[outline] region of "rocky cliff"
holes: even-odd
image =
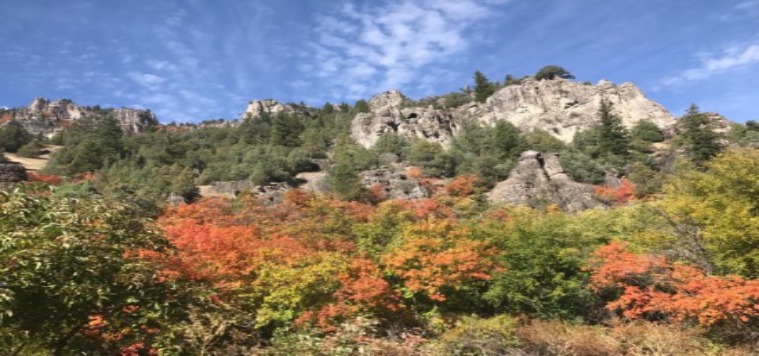
[[[107,114],[112,114],[125,132],[143,132],[154,126],[159,124],[155,115],[148,110],[131,109],[127,108],[109,109],[102,109],[98,107],[86,107],[78,105],[70,100],[62,99],[52,101],[47,99],[38,98],[26,107],[11,110],[11,118],[20,123],[32,134],[41,134],[49,136],[70,126],[76,121],[84,117],[95,117]]]
[[[592,186],[575,182],[565,174],[557,156],[553,154],[544,154],[534,151],[526,151],[521,155],[516,167],[511,171],[508,179],[497,184],[487,195],[490,202],[536,206],[554,204],[569,212],[597,208],[605,208],[606,206],[594,197]]]
[[[665,108],[646,97],[638,87],[630,83],[617,85],[605,80],[593,85],[560,79],[538,81],[528,77],[517,85],[511,85],[501,88],[483,103],[471,102],[452,109],[435,109],[431,107],[414,107],[401,93],[394,91],[383,93],[370,100],[371,112],[357,115],[352,122],[351,132],[354,139],[365,147],[371,147],[384,132],[394,132],[409,138],[423,138],[447,145],[464,120],[474,120],[485,125],[491,125],[500,120],[508,121],[527,132],[537,128],[548,132],[565,142],[570,142],[576,132],[587,129],[598,122],[598,111],[601,100],[609,100],[613,105],[613,113],[619,116],[625,126],[631,127],[641,120],[650,120],[662,129],[674,125],[675,120]]]
[[[264,114],[291,113],[297,111],[291,105],[279,103],[279,102],[273,99],[268,99],[264,100],[254,100],[250,101],[245,111],[242,115],[241,119],[254,119]]]
[[[408,101],[406,97],[400,92],[394,90],[377,95],[368,102],[371,112],[358,114],[351,123],[351,135],[358,143],[367,148],[373,146],[383,133],[395,133],[408,138],[421,138],[447,145],[458,130],[459,124],[451,112],[430,107],[405,107]]]

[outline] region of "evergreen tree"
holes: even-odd
[[[474,79],[475,85],[474,90],[475,100],[478,102],[485,102],[488,97],[489,97],[496,91],[497,87],[496,83],[491,82],[481,71],[476,71],[474,74]]]
[[[599,127],[600,135],[600,148],[604,153],[622,157],[627,156],[630,142],[628,130],[623,126],[620,118],[612,113],[612,103],[606,100],[602,100],[599,110],[599,114],[600,123]]]
[[[521,131],[515,126],[509,122],[505,121],[498,121],[495,126],[492,133],[493,137],[491,149],[494,155],[498,160],[503,161],[513,159],[517,157],[526,149],[527,145]]]
[[[2,148],[8,152],[15,152],[20,148],[30,142],[34,139],[33,135],[28,132],[20,123],[12,120],[4,125],[0,126],[0,148]]]
[[[371,111],[369,106],[367,102],[362,99],[357,101],[354,108],[355,112],[360,113],[367,113]]]
[[[681,142],[687,151],[687,153],[696,164],[701,164],[707,161],[721,152],[723,148],[720,143],[721,135],[714,131],[714,124],[706,114],[700,112],[697,105],[692,104],[686,112],[686,115],[681,118],[679,124],[682,131],[680,136]]]
[[[565,79],[574,79],[575,77],[569,72],[563,68],[559,66],[553,65],[549,65],[540,69],[535,75],[535,80],[541,80],[545,79],[550,80],[554,79],[557,77]]]

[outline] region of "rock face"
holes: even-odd
[[[47,99],[36,98],[29,106],[12,110],[12,118],[23,125],[25,129],[35,135],[42,134],[49,137],[58,132],[72,125],[75,121],[85,117],[96,117],[106,114],[113,114],[124,132],[136,133],[143,132],[159,124],[155,115],[148,110],[143,110],[123,108],[115,109],[104,109],[79,106],[70,100],[62,99],[51,101]]]
[[[113,110],[116,119],[119,123],[121,128],[124,132],[135,133],[145,132],[150,129],[150,128],[159,124],[157,117],[151,112],[147,110],[143,110],[124,108],[118,108]]]
[[[371,170],[364,171],[359,174],[363,184],[367,187],[378,185],[382,187],[385,197],[389,199],[405,199],[410,200],[430,197],[431,193],[428,189],[421,185],[419,181],[408,176],[405,172],[406,168],[402,165],[393,165]]]
[[[628,129],[641,120],[649,120],[661,128],[666,128],[674,124],[675,120],[665,108],[645,97],[639,88],[631,83],[616,85],[604,79],[594,86],[558,78],[553,80],[535,80],[530,78],[517,85],[507,86],[499,90],[482,105],[473,105],[468,108],[459,109],[460,115],[464,114],[474,118],[484,124],[491,124],[499,120],[505,120],[526,131],[530,131],[535,128],[543,129],[565,142],[571,142],[576,132],[589,128],[598,122],[597,114],[602,100],[607,100],[613,104],[612,112],[617,115]]]
[[[458,130],[459,126],[452,115],[448,111],[419,107],[403,107],[408,100],[399,91],[390,91],[377,95],[368,102],[371,112],[358,114],[351,123],[351,135],[359,144],[367,148],[373,146],[383,133],[394,133],[407,138],[421,138],[447,145]]]
[[[571,212],[595,208],[606,208],[603,203],[594,198],[591,187],[571,180],[564,172],[556,154],[544,154],[534,151],[525,151],[521,156],[516,167],[511,172],[508,179],[497,184],[487,195],[490,202],[535,206],[549,204],[555,204],[563,209]]]
[[[502,87],[483,103],[471,103],[451,109],[439,110],[430,108],[406,107],[409,103],[402,94],[396,91],[384,92],[369,101],[371,112],[357,115],[352,122],[351,132],[354,139],[364,147],[371,147],[383,132],[394,132],[405,137],[417,137],[447,145],[456,133],[464,120],[472,119],[484,125],[491,125],[500,120],[508,121],[526,132],[541,128],[565,142],[571,142],[576,132],[589,128],[598,122],[598,112],[601,100],[609,100],[613,105],[613,113],[619,116],[624,126],[631,127],[641,120],[650,120],[664,130],[675,124],[675,120],[665,108],[645,97],[639,88],[630,83],[616,85],[603,79],[596,86],[560,79],[538,81],[528,77],[521,84]]]
[[[26,170],[21,164],[13,163],[0,163],[0,182],[7,183],[14,183],[28,180]]]
[[[271,99],[267,99],[265,100],[256,100],[250,101],[246,109],[241,118],[242,119],[254,119],[264,114],[291,113],[295,112],[295,108],[286,104],[282,104],[275,100]]]

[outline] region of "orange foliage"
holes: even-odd
[[[86,172],[76,175],[72,180],[72,182],[78,183],[77,182],[91,181],[95,180],[97,176],[96,173],[92,172]]]
[[[606,186],[599,186],[595,188],[595,194],[602,198],[606,200],[613,201],[619,203],[625,203],[631,201],[634,197],[634,191],[635,187],[633,183],[626,179],[622,179],[621,182],[620,187],[614,188]]]
[[[478,178],[473,175],[462,175],[453,179],[445,188],[446,193],[451,196],[459,197],[463,197],[473,195],[475,192],[476,185],[478,182]]]
[[[491,272],[497,269],[495,263],[489,258],[495,255],[495,250],[485,242],[472,240],[469,233],[466,229],[458,228],[448,221],[430,221],[421,223],[408,232],[404,243],[383,257],[383,262],[392,273],[404,279],[405,287],[416,293],[423,293],[433,300],[440,302],[447,300],[446,292],[450,290],[456,290],[461,286],[476,280],[489,280]]]
[[[597,266],[593,270],[591,287],[596,290],[611,287],[619,288],[623,292],[618,299],[607,304],[609,310],[621,310],[624,316],[633,319],[652,317],[656,315],[664,315],[674,322],[694,320],[704,325],[711,325],[724,321],[731,321],[737,323],[746,323],[752,318],[759,317],[759,280],[745,280],[737,276],[706,276],[702,270],[689,266],[667,262],[664,258],[627,252],[623,244],[615,242],[599,249],[595,254]]]
[[[309,311],[302,314],[295,323],[302,324],[309,321],[326,330],[331,330],[342,321],[369,313],[378,313],[395,312],[403,309],[398,293],[392,290],[390,285],[382,276],[382,271],[373,261],[363,258],[355,259],[347,272],[339,276],[341,287],[334,293],[335,301],[324,306],[317,311]]]
[[[29,181],[34,182],[40,182],[52,185],[57,185],[61,183],[62,179],[58,175],[43,174],[35,172],[29,172],[28,177]]]
[[[7,114],[0,115],[0,124],[3,124],[13,119],[13,115],[10,113],[5,113]]]
[[[383,184],[377,183],[375,183],[368,188],[377,201],[382,201],[387,199],[388,197],[387,190],[387,186]]]

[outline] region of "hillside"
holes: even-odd
[[[12,118],[0,125],[0,180],[0,244],[0,339],[18,355],[30,354],[215,355],[510,355],[755,355],[759,343],[759,124],[735,124],[718,114],[700,112],[695,104],[677,119],[631,84],[579,83],[560,78],[544,79],[524,78],[505,85],[488,82],[460,92],[412,101],[396,90],[381,93],[367,101],[316,108],[269,99],[249,102],[242,119],[159,126],[150,112],[80,107],[69,101],[36,100],[30,107],[7,111]]]

